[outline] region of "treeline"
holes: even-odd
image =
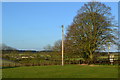
[[[38,51],[32,50],[1,50],[2,52],[2,54],[9,54],[13,53],[17,54],[30,53],[52,53],[50,52],[54,53],[52,52],[61,53],[61,51],[57,51],[47,50]],[[108,55],[108,52],[96,52],[99,56],[103,56]],[[120,52],[109,52],[110,54],[119,55],[120,53]]]
[[[57,52],[59,51],[54,51],[44,50],[40,51],[30,50],[1,50],[2,52],[2,54],[7,54],[16,53],[14,54],[19,53],[17,54],[24,53],[39,53],[46,52],[44,53],[48,52],[46,53],[53,52]]]

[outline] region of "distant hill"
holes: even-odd
[[[0,50],[18,50],[14,48],[6,45],[4,44],[0,44]]]

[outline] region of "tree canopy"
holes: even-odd
[[[82,57],[91,61],[93,61],[96,56],[96,52],[101,50],[105,50],[105,46],[109,44],[117,44],[115,40],[117,39],[117,38],[114,33],[116,29],[113,27],[117,27],[115,23],[113,22],[114,18],[111,14],[110,9],[111,11],[111,8],[102,3],[98,2],[87,2],[89,3],[85,4],[84,5],[80,10],[79,9],[77,14],[73,20],[73,22],[68,28],[65,41],[65,51],[66,53],[81,54]]]

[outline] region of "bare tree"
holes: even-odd
[[[62,42],[63,41],[59,40],[55,42],[53,48],[52,47],[53,51],[61,51],[62,47]]]
[[[90,61],[88,62],[93,62],[96,57],[96,52],[101,50],[105,50],[105,46],[109,44],[117,44],[115,40],[118,38],[115,35],[116,30],[115,27],[117,27],[115,23],[113,22],[114,18],[115,17],[111,16],[111,11],[110,13],[111,8],[107,6],[106,5],[99,2],[90,2],[86,4],[84,4],[84,5],[78,12],[76,16],[73,21],[73,23],[69,26],[67,31],[65,45],[66,45],[65,49],[66,53],[80,54],[84,59]]]
[[[44,49],[47,50],[52,50],[52,46],[49,44],[45,46]]]

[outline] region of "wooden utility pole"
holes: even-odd
[[[109,52],[110,48],[110,44],[108,44],[108,61],[110,58],[110,53]]]
[[[64,26],[62,24],[62,67],[64,64]]]

